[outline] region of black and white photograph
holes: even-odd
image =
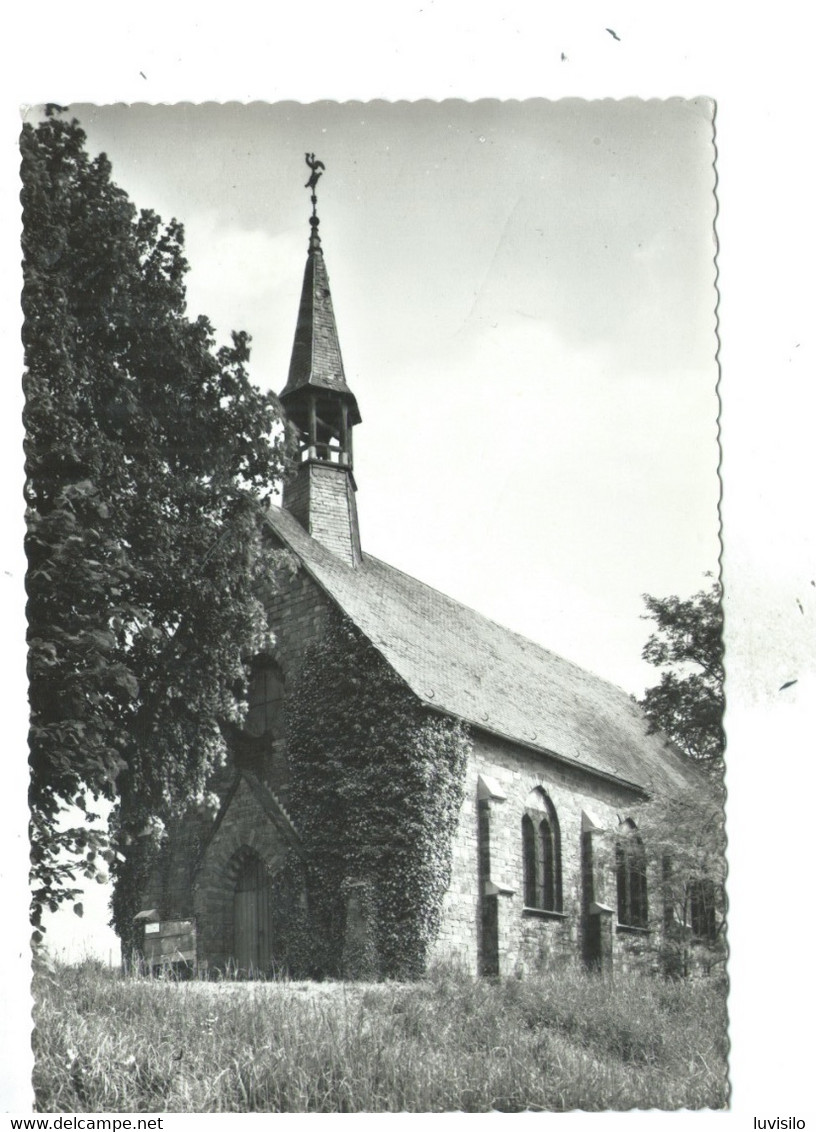
[[[637,1],[559,9],[517,1],[494,11],[452,0],[287,7],[144,5],[122,10],[85,0],[70,8],[12,14],[8,31],[2,214],[4,335],[2,594],[5,757],[0,1101],[12,1128],[176,1130],[266,1114],[290,1124],[300,1114],[509,1121],[567,1112],[573,1122],[721,1123],[791,1132],[811,1119],[806,867],[816,675],[813,485],[812,186],[807,142],[812,16],[783,1],[766,21],[742,21],[700,2],[672,12]]]
[[[32,867],[35,937],[34,1095],[40,1111],[482,1111],[722,1108],[728,1099],[722,651],[719,556],[713,101],[663,100],[35,107],[22,132]],[[72,959],[58,945],[91,947]],[[149,1019],[164,1016],[158,1046]]]

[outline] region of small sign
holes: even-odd
[[[191,920],[165,920],[146,924],[145,929],[144,951],[145,959],[151,967],[176,963],[196,963],[196,935],[195,922]]]

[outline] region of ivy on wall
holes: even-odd
[[[308,979],[319,965],[320,943],[315,939],[309,919],[305,895],[306,880],[302,857],[299,851],[290,850],[282,866],[271,881],[269,894],[272,919],[273,958],[266,974],[273,977],[283,974],[296,979]]]
[[[308,651],[300,679],[288,691],[289,757],[291,772],[290,807],[304,844],[309,910],[315,944],[312,955],[313,975],[369,974],[343,968],[343,956],[354,952],[345,936],[349,889],[354,887],[366,922],[365,965],[384,977],[411,978],[421,974],[440,925],[443,896],[450,882],[453,837],[463,797],[465,767],[471,744],[465,727],[424,707],[377,651],[348,620],[336,615],[324,639]]]

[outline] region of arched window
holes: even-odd
[[[620,826],[616,849],[618,921],[620,925],[645,929],[648,925],[647,879],[645,850],[635,824],[631,819],[626,819]]]
[[[254,738],[269,734],[276,738],[281,735],[284,686],[279,668],[271,659],[261,658],[255,662],[250,680],[248,698],[248,709],[244,731]]]
[[[524,870],[524,904],[528,907],[536,907],[538,899],[537,864],[537,852],[535,827],[530,816],[526,813],[522,819],[523,864]]]
[[[528,796],[522,821],[522,844],[524,879],[524,903],[527,908],[560,913],[562,909],[561,857],[560,832],[555,809],[543,788],[537,788]]]
[[[543,818],[539,825],[539,840],[541,848],[542,868],[542,908],[551,911],[561,911],[560,884],[560,868],[556,867],[555,839],[554,835],[553,822]]]

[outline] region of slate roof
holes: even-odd
[[[342,394],[351,406],[351,424],[359,424],[361,420],[355,397],[346,383],[327,271],[319,238],[315,231],[310,241],[287,383],[280,395],[284,405],[295,394],[308,387],[327,389]]]
[[[649,735],[641,711],[624,691],[366,553],[360,566],[352,569],[309,536],[288,512],[270,506],[269,524],[320,586],[350,618],[423,702],[489,733],[523,744],[528,749],[588,769],[649,793],[660,785],[676,790],[694,786],[697,775],[686,759],[660,735]]]

